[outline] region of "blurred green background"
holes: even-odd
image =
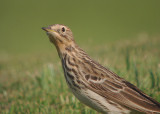
[[[41,28],[53,24],[64,24],[71,28],[73,32],[76,41],[92,58],[110,69],[121,77],[132,83],[153,98],[160,102],[160,32],[160,0],[80,0],[5,0],[0,0],[0,114],[25,114],[23,113],[33,114],[97,114],[97,112],[80,103],[72,94],[66,84],[60,60],[59,59],[55,47],[50,43],[46,34]]]
[[[52,45],[48,41],[48,39],[44,31],[41,30],[41,27],[50,25],[51,24],[63,24],[69,26],[73,32],[76,40],[78,44],[82,45],[86,45],[91,44],[91,46],[103,44],[124,39],[131,39],[135,38],[138,34],[145,33],[152,36],[159,35],[160,31],[160,0],[105,0],[80,0],[82,1],[74,0],[0,0],[0,53],[18,53],[39,52],[52,49]]]

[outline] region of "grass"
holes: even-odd
[[[97,112],[80,103],[72,94],[68,88],[65,81],[62,70],[60,61],[58,57],[57,53],[53,47],[53,51],[48,51],[41,53],[28,54],[16,55],[11,55],[4,53],[0,53],[0,113],[4,114],[25,113],[51,113],[53,114],[58,113],[62,114],[69,113],[79,113],[86,114],[91,113],[95,114]],[[159,85],[160,77],[160,38],[159,37],[155,38],[135,38],[135,40],[129,41],[121,41],[106,45],[102,45],[98,44],[93,47],[88,46],[82,47],[91,57],[104,65],[108,67],[119,75],[132,83],[137,86],[143,91],[155,99],[160,102],[160,83]]]

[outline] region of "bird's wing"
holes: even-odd
[[[159,103],[144,93],[142,91],[132,84],[124,80],[119,81],[112,79],[100,78],[102,79],[97,80],[97,81],[90,79],[88,80],[89,84],[89,89],[90,89],[100,95],[106,98],[107,99],[109,99],[122,105],[130,108],[144,112],[150,113],[151,112],[159,112],[160,114],[160,103]]]

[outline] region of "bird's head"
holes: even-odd
[[[53,24],[55,25],[51,25],[47,27],[42,27],[42,29],[46,31],[49,38],[52,43],[54,43],[55,46],[59,48],[64,47],[65,47],[74,43],[74,41],[73,37],[72,32],[68,27],[60,24]]]

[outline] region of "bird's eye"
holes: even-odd
[[[62,31],[63,32],[65,32],[65,28],[63,26]]]

